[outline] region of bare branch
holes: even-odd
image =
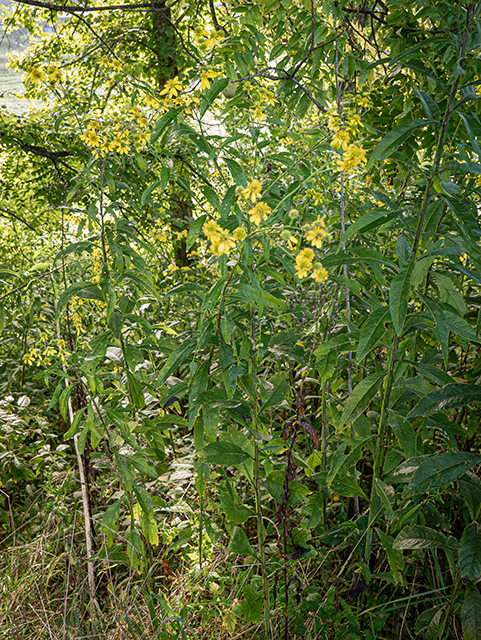
[[[21,222],[32,230],[35,231],[34,227],[33,227],[25,220],[21,217],[9,210],[2,207],[0,207],[0,212],[1,212],[7,216],[12,217],[16,219]]]

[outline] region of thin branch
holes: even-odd
[[[0,207],[0,211],[8,216],[12,217],[16,219],[21,222],[28,227],[33,231],[36,231],[34,227],[32,226],[25,220],[21,217],[9,210],[2,207]]]
[[[59,270],[63,267],[59,266],[37,277],[30,280],[26,283],[15,288],[0,297],[0,301],[18,291],[19,291],[33,283],[44,278],[45,277]]]
[[[134,4],[116,5],[95,7],[87,6],[65,5],[51,3],[38,0],[14,0],[16,3],[28,5],[51,10],[72,13],[118,10],[137,10],[142,9],[146,10],[151,8],[151,3]]]

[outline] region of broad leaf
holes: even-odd
[[[354,422],[359,415],[366,409],[377,392],[384,376],[384,372],[380,372],[369,376],[361,381],[354,389],[345,406],[340,422],[340,427],[349,422]]]
[[[386,331],[386,324],[390,319],[390,310],[386,307],[382,307],[372,312],[366,319],[362,328],[357,351],[356,356],[358,360],[362,360],[367,355],[383,336]]]
[[[241,464],[250,458],[250,455],[238,446],[228,441],[219,441],[210,443],[204,447],[204,451],[207,463],[229,466],[235,466]]]
[[[463,630],[464,640],[481,640],[481,595],[476,585],[468,583],[466,590],[465,597],[461,611],[461,621]]]
[[[460,543],[458,559],[459,571],[461,577],[474,581],[481,577],[481,524],[476,522],[472,522],[465,527]]]
[[[367,167],[371,168],[375,160],[381,160],[387,158],[413,134],[415,130],[425,127],[433,121],[422,119],[400,125],[385,135],[382,140],[378,143],[370,157]]]
[[[413,474],[408,488],[421,492],[438,489],[456,480],[461,477],[470,469],[481,462],[481,455],[472,453],[458,453],[447,453],[430,456],[422,462]]]
[[[473,402],[481,402],[481,386],[477,385],[458,383],[451,383],[435,391],[428,394],[411,410],[407,416],[408,419],[413,419],[431,414],[440,411],[447,411],[460,408],[468,405]]]
[[[393,549],[400,550],[411,550],[422,549],[439,548],[453,550],[457,550],[457,541],[453,538],[448,538],[438,531],[424,526],[415,525],[406,528],[398,534],[393,544]]]

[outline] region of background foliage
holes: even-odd
[[[109,5],[60,5],[34,0],[18,0],[3,11],[4,37],[29,42],[8,55],[10,67],[23,75],[22,109],[10,97],[0,119],[0,329],[0,430],[2,625],[9,637],[216,638],[481,638],[481,503],[479,414],[481,257],[479,249],[480,134],[480,6],[476,3],[271,1]]]

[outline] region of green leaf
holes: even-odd
[[[398,534],[393,544],[393,549],[398,550],[410,550],[423,549],[438,548],[450,550],[457,550],[457,541],[453,538],[448,538],[441,533],[433,529],[423,526],[415,525],[406,528]]]
[[[280,404],[286,395],[289,389],[289,386],[286,379],[287,374],[281,372],[272,377],[271,381],[274,385],[274,389],[272,393],[261,408],[259,412],[259,415],[264,411],[269,408]]]
[[[60,295],[56,311],[57,317],[67,304],[71,297],[76,296],[83,299],[89,299],[105,301],[105,297],[98,284],[89,282],[81,281],[71,285]]]
[[[462,578],[467,578],[473,582],[477,580],[481,577],[481,524],[476,522],[472,522],[465,527],[460,543],[458,559],[459,573]]]
[[[366,232],[379,227],[390,221],[398,215],[398,211],[387,211],[383,209],[375,209],[377,210],[370,211],[364,214],[348,227],[340,242],[344,242],[355,234],[366,233]]]
[[[67,419],[68,411],[68,405],[70,397],[72,393],[76,387],[76,385],[70,385],[64,389],[64,391],[60,394],[59,401],[59,409],[62,417],[65,421]]]
[[[447,453],[430,456],[422,461],[418,468],[414,472],[407,488],[421,492],[438,489],[456,480],[464,475],[470,469],[481,462],[481,455],[479,454],[458,452],[460,453]]]
[[[392,320],[396,334],[400,336],[404,325],[407,312],[408,303],[411,291],[411,279],[414,266],[414,262],[412,261],[399,269],[399,273],[393,278],[389,293],[389,302]]]
[[[76,435],[80,430],[80,423],[84,413],[87,407],[81,407],[76,413],[71,425],[67,432],[64,435],[64,440],[67,440]]]
[[[377,392],[384,376],[384,372],[379,372],[371,375],[363,379],[354,389],[345,406],[339,425],[340,428],[348,422],[354,422],[359,415],[366,409]]]
[[[220,280],[214,284],[210,290],[205,296],[201,306],[201,313],[204,311],[211,311],[215,306],[221,294],[224,284],[224,280]]]
[[[256,556],[245,533],[241,527],[237,526],[234,528],[230,543],[230,552],[237,554],[249,555]]]
[[[371,436],[367,438],[356,438],[346,440],[340,444],[334,453],[330,462],[330,469],[326,481],[328,485],[332,484],[336,477],[341,472],[346,473],[361,457],[363,447],[375,436]],[[350,451],[348,454],[344,454],[346,447],[350,447]]]
[[[131,371],[127,369],[127,377],[129,389],[130,394],[134,405],[141,409],[145,407],[145,399],[142,386]]]
[[[106,534],[108,538],[107,543],[107,547],[111,546],[113,542],[113,538],[118,529],[118,524],[120,509],[122,503],[122,499],[119,499],[107,508],[102,518],[102,524],[101,528],[103,534]]]
[[[168,125],[175,119],[176,119],[178,110],[175,108],[171,108],[167,113],[163,115],[160,119],[155,125],[152,132],[150,142],[152,144],[156,142],[162,134]]]
[[[210,359],[206,359],[198,368],[193,377],[189,397],[189,428],[191,428],[200,410],[201,404],[198,398],[200,394],[206,391],[209,378]]]
[[[128,459],[132,464],[139,472],[152,478],[156,479],[159,475],[154,467],[143,457],[137,454],[128,457]]]
[[[376,345],[386,332],[386,328],[385,324],[390,320],[390,311],[388,307],[382,307],[375,310],[366,318],[361,331],[356,357],[358,361],[362,360]]]
[[[469,583],[467,584],[465,596],[461,611],[461,620],[463,631],[464,640],[481,640],[481,596],[476,585]]]
[[[452,383],[446,385],[442,388],[428,394],[411,410],[407,416],[408,419],[413,419],[431,414],[440,411],[444,412],[466,406],[473,402],[481,402],[481,386],[477,385],[458,383]]]
[[[235,466],[241,464],[250,458],[251,456],[238,446],[230,442],[224,441],[220,441],[210,443],[204,447],[204,451],[207,463],[229,466]]]
[[[194,349],[196,344],[195,340],[190,340],[181,344],[170,354],[160,372],[157,382],[158,386],[164,384],[168,377],[190,356]]]
[[[417,129],[424,128],[433,122],[431,120],[421,119],[409,123],[405,123],[400,125],[385,135],[382,140],[378,143],[370,157],[367,166],[368,171],[371,168],[376,160],[382,160],[388,157],[402,145]]]
[[[117,339],[121,339],[121,333],[123,321],[123,316],[121,311],[119,307],[115,306],[113,309],[109,319],[109,326],[112,332]]]
[[[475,475],[469,472],[462,478],[464,479],[458,481],[458,485],[467,507],[472,521],[477,519],[479,510],[481,506],[481,482]]]
[[[186,247],[188,251],[195,242],[201,233],[202,227],[204,223],[207,218],[207,214],[202,215],[194,220],[189,229],[188,234],[186,241]]]
[[[379,537],[382,548],[386,551],[386,555],[394,578],[394,583],[397,585],[403,584],[403,577],[402,572],[404,568],[404,559],[402,553],[401,553],[393,548],[394,539],[390,536],[386,534],[380,529],[376,528],[376,531]]]
[[[200,117],[202,118],[218,96],[227,86],[231,80],[228,78],[221,78],[216,80],[204,94],[203,94],[201,102],[200,111]]]

